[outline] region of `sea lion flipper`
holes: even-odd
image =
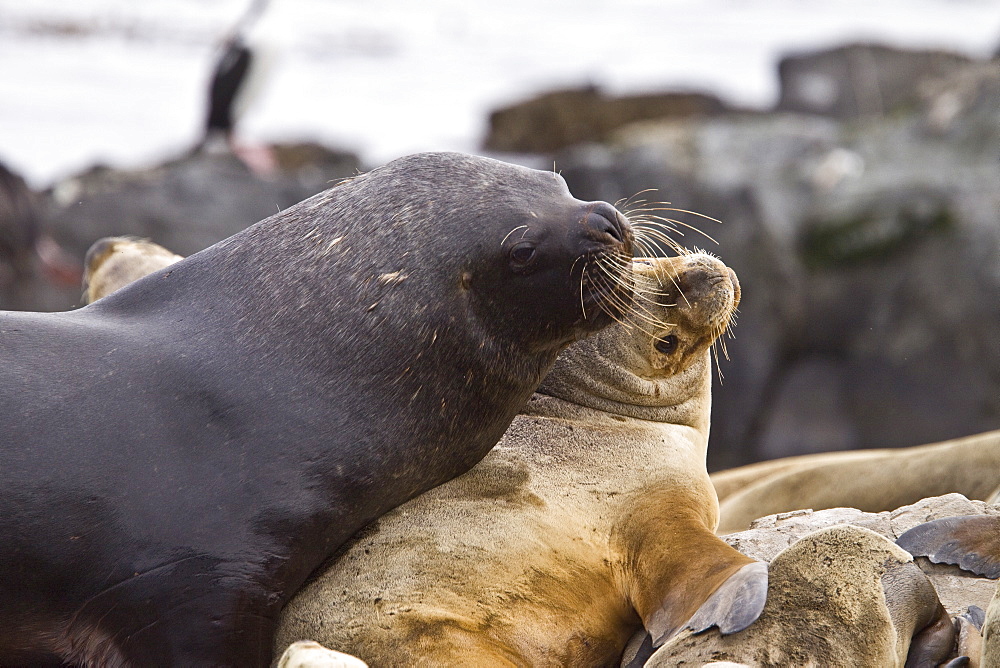
[[[914,556],[923,556],[935,563],[953,564],[977,575],[993,579],[1000,578],[1000,516],[980,515],[967,515],[934,520],[917,526],[905,532],[895,542]]]
[[[905,662],[905,667],[930,666],[937,666],[952,660],[957,660],[962,657],[955,657],[954,652],[958,637],[958,631],[943,606],[938,601],[936,617],[912,637]],[[957,662],[956,666],[963,665]]]
[[[277,668],[367,668],[368,664],[354,656],[326,648],[314,641],[298,641],[289,645],[277,662]]]
[[[965,613],[962,613],[957,619],[962,619],[972,624],[978,631],[982,632],[986,618],[986,611],[975,605],[969,605]]]
[[[718,627],[721,634],[726,635],[742,631],[751,625],[761,615],[767,599],[768,575],[767,564],[763,562],[750,562],[727,579],[706,601],[684,626],[697,634],[714,626]]]

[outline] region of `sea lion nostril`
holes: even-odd
[[[591,228],[608,234],[621,243],[625,243],[630,227],[628,221],[612,206],[605,202],[596,202],[588,213],[586,220]]]

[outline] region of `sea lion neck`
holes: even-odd
[[[619,359],[604,354],[599,345],[600,334],[568,349],[561,355],[539,388],[539,393],[556,397],[577,404],[612,414],[638,419],[691,426],[707,433],[710,407],[711,370],[709,352],[705,351],[683,371],[676,375],[660,379],[650,379],[638,375]]]

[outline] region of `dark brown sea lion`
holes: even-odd
[[[322,193],[180,262],[160,270],[76,312],[0,314],[0,557],[0,664],[31,664],[52,658],[83,665],[265,666],[272,658],[273,635],[279,610],[311,572],[357,529],[402,502],[470,468],[495,444],[565,346],[611,322],[631,298],[630,225],[610,204],[574,200],[560,176],[461,154],[424,154],[403,158]]]
[[[537,393],[494,450],[469,473],[426,493],[379,519],[349,544],[338,559],[291,601],[283,613],[276,648],[306,638],[378,665],[466,666],[545,665],[590,666],[617,664],[629,637],[645,626],[657,645],[687,625],[700,629],[717,626],[728,634],[746,628],[759,614],[767,584],[766,566],[737,552],[713,534],[718,506],[706,471],[712,368],[710,347],[727,326],[740,297],[737,278],[721,261],[701,253],[635,263],[636,311],[625,321],[565,350]]]

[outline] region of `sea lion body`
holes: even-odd
[[[88,249],[84,262],[83,288],[85,301],[89,303],[151,273],[183,259],[182,257],[151,241],[133,237],[123,236],[121,237],[106,237],[98,240]]]
[[[628,638],[645,625],[659,641],[684,626],[722,584],[748,578],[750,592],[766,589],[764,566],[745,557],[713,535],[718,505],[705,466],[709,425],[711,370],[710,345],[726,326],[739,297],[735,276],[717,259],[701,254],[636,263],[637,307],[626,325],[617,325],[565,351],[536,394],[493,451],[470,472],[403,505],[366,528],[284,610],[276,649],[306,637],[376,665],[617,665]],[[707,622],[733,630],[751,622],[759,611],[750,599],[719,609]],[[642,302],[642,285],[654,284],[662,293],[657,303]]]
[[[907,448],[848,451],[807,455],[758,463],[713,474],[713,481],[719,490],[721,519],[718,532],[729,533],[747,528],[752,520],[767,515],[807,508],[815,510],[838,507],[852,507],[868,512],[880,512],[916,502],[923,498],[957,492],[973,499],[987,500],[1000,484],[1000,431],[992,431],[948,441]]]
[[[337,186],[73,313],[0,313],[0,430],[8,441],[0,456],[0,664],[30,663],[47,655],[83,665],[268,665],[277,612],[310,573],[357,529],[397,504],[470,468],[495,444],[563,347],[609,323],[617,305],[629,300],[629,224],[608,204],[575,201],[558,175],[457,154],[423,154],[402,159]]]

